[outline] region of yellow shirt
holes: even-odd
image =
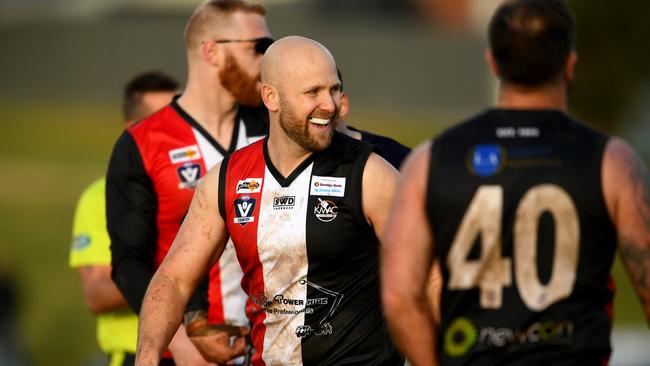
[[[111,265],[110,240],[106,227],[105,204],[105,178],[100,178],[91,184],[82,194],[76,208],[73,227],[73,239],[70,253],[69,264],[71,268],[92,265]],[[100,347],[103,351],[110,354],[124,352],[135,353],[137,334],[137,317],[129,308],[121,311],[103,313],[97,316],[97,336]]]

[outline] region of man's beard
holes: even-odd
[[[230,52],[226,56],[225,66],[219,74],[222,86],[231,93],[238,103],[242,105],[255,107],[261,105],[262,101],[260,92],[256,87],[259,77],[252,77],[242,69],[237,61]]]
[[[314,152],[325,150],[330,144],[335,131],[338,120],[338,109],[333,116],[329,117],[331,126],[324,140],[319,140],[310,135],[309,130],[309,121],[305,121],[302,125],[295,113],[287,101],[280,97],[280,108],[279,119],[280,125],[284,132],[305,151]],[[311,115],[312,117],[323,118],[325,113]]]

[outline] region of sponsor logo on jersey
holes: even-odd
[[[539,128],[534,126],[530,127],[500,127],[496,129],[495,133],[497,137],[502,139],[507,138],[538,138],[541,134]]]
[[[504,327],[487,327],[480,329],[478,339],[478,344],[480,348],[509,347],[516,345],[521,345],[541,343],[555,343],[570,344],[570,341],[573,337],[575,327],[573,322],[569,320],[563,320],[555,321],[551,320],[549,321],[536,322],[524,329],[515,329]]]
[[[298,314],[315,314],[316,307],[325,307],[317,318],[312,320],[312,325],[305,324],[299,326],[294,330],[296,337],[301,338],[313,335],[319,336],[332,334],[332,330],[331,320],[342,301],[344,295],[303,279],[298,283],[311,289],[310,293],[313,297],[304,299],[287,297],[283,294],[277,294],[271,297],[263,292],[256,296],[250,295],[252,302],[256,305],[258,310],[274,316],[294,316]]]
[[[179,189],[194,189],[198,184],[200,180],[201,174],[201,166],[196,163],[186,163],[178,168],[177,171],[180,181],[179,185]]]
[[[312,179],[310,189],[310,195],[344,197],[345,189],[346,178],[344,177],[313,176]]]
[[[193,145],[177,149],[171,150],[169,152],[170,159],[172,164],[183,163],[195,160],[202,158],[201,157],[200,151],[197,145]]]
[[[88,235],[84,234],[79,234],[74,237],[72,243],[72,249],[76,251],[81,250],[89,246],[91,242],[91,238]]]
[[[295,205],[295,196],[281,196],[279,197],[274,197],[273,202],[273,209],[276,210],[282,210],[293,209]]]
[[[256,202],[254,198],[248,196],[244,196],[239,198],[234,201],[235,214],[234,223],[239,224],[243,226],[250,222],[254,222],[254,213]]]
[[[478,351],[491,349],[542,343],[554,343],[569,344],[574,335],[574,323],[569,320],[553,321],[555,320],[536,322],[524,329],[516,329],[505,327],[485,327],[478,329],[468,318],[460,317],[454,320],[445,331],[443,342],[443,350],[447,355],[455,358],[464,356],[473,348]]]
[[[313,329],[310,325],[301,325],[296,328],[295,333],[298,338],[304,338],[312,334],[316,336],[331,335],[332,333],[332,327],[330,323],[326,323],[322,325],[317,329]]]
[[[248,179],[238,181],[236,192],[237,194],[246,193],[257,193],[261,191],[261,187],[263,179],[261,178],[246,178]]]
[[[338,208],[335,203],[329,200],[325,200],[318,198],[319,203],[315,206],[314,211],[315,216],[322,222],[329,222],[335,219],[338,213]]]
[[[454,320],[446,330],[443,341],[443,349],[446,354],[452,357],[462,357],[475,345],[478,334],[477,330],[473,323],[468,319],[464,317],[459,317]]]
[[[489,177],[500,173],[505,164],[505,150],[496,144],[480,144],[471,149],[470,150],[467,160],[468,169],[474,174],[480,177]]]

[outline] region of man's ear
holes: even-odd
[[[578,60],[578,56],[576,51],[571,51],[571,52],[568,57],[566,62],[564,72],[566,81],[570,83],[574,82],[576,70],[576,65]]]
[[[349,112],[349,98],[346,92],[341,92],[341,101],[339,115],[341,120],[345,120]]]
[[[263,83],[261,89],[261,94],[264,104],[270,112],[277,112],[280,106],[279,99],[279,95],[277,89],[270,85]]]
[[[217,44],[213,41],[204,41],[201,45],[201,54],[203,59],[208,63],[214,66],[219,66],[221,63],[220,57],[221,58],[223,52],[221,52]]]
[[[484,53],[486,61],[492,72],[494,76],[499,77],[499,70],[493,54],[491,49],[489,47]]]

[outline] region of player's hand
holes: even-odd
[[[181,325],[175,335],[169,346],[169,349],[172,354],[176,366],[214,366],[214,364],[207,361],[201,354],[189,339],[184,326]]]
[[[248,327],[242,327],[224,324],[209,324],[206,320],[194,322],[188,326],[187,331],[190,339],[200,353],[206,360],[220,364],[227,364],[233,359],[245,354],[246,350],[246,342],[245,337],[250,331]],[[234,342],[230,341],[234,336]]]

